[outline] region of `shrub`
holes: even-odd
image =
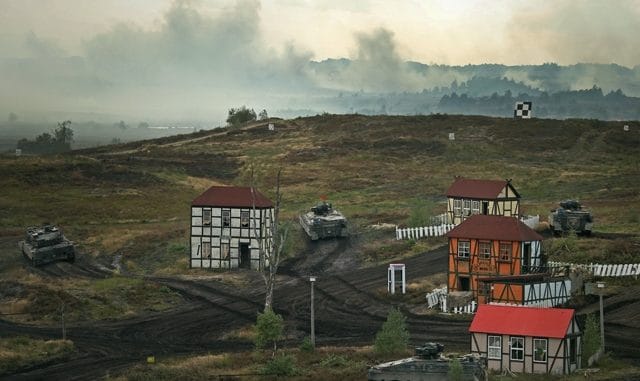
[[[595,314],[588,314],[586,320],[584,333],[583,337],[582,356],[584,364],[586,364],[589,358],[595,354],[599,349],[601,345],[600,338],[600,333],[598,320]]]
[[[463,377],[463,369],[461,364],[458,358],[454,357],[449,363],[448,380],[451,381],[462,381]]]
[[[381,330],[377,333],[374,346],[375,352],[383,355],[394,354],[405,350],[407,346],[409,338],[409,333],[406,327],[406,317],[397,309],[390,309],[386,322],[382,326]]]
[[[269,308],[262,313],[258,313],[257,321],[255,327],[256,336],[255,337],[255,345],[258,350],[266,347],[269,343],[273,343],[273,354],[274,356],[277,349],[277,342],[281,337],[283,333],[284,325],[282,316],[278,315]]]
[[[305,337],[302,342],[300,346],[300,350],[303,352],[312,352],[316,349],[313,346],[309,337]]]
[[[266,375],[287,376],[291,376],[297,374],[297,370],[295,366],[295,362],[293,356],[289,355],[281,355],[275,357],[266,363],[264,367],[262,368],[260,373]]]

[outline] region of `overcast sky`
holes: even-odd
[[[358,56],[357,36],[382,27],[391,33],[399,56],[403,59],[431,63],[462,65],[470,63],[537,64],[548,62],[571,64],[579,62],[616,63],[631,67],[640,63],[640,1],[624,0],[535,0],[477,0],[265,0],[261,1],[209,0],[178,1],[168,0],[0,0],[0,55],[5,58],[27,56],[44,43],[54,53],[84,56],[87,43],[99,35],[108,34],[121,24],[147,32],[163,30],[167,21],[167,12],[178,3],[184,3],[204,17],[216,19],[239,5],[252,10],[261,45],[277,50],[289,44],[315,60]]]

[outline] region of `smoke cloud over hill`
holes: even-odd
[[[5,51],[0,58],[0,115],[15,111],[19,114],[57,115],[66,112],[79,112],[95,115],[155,119],[222,121],[228,108],[243,104],[273,110],[294,108],[315,110],[327,106],[317,105],[318,97],[335,97],[341,92],[417,92],[467,81],[474,77],[507,78],[538,90],[547,92],[589,88],[596,84],[606,92],[620,88],[628,95],[640,96],[640,66],[629,68],[615,65],[541,66],[513,66],[491,65],[458,66],[428,65],[408,61],[402,57],[394,31],[384,27],[373,26],[368,30],[355,31],[351,38],[355,47],[349,59],[314,62],[312,47],[304,47],[297,41],[274,45],[267,41],[260,25],[287,20],[261,20],[261,4],[255,0],[240,0],[214,14],[203,12],[198,6],[186,1],[176,1],[164,13],[156,27],[120,22],[97,34],[86,36],[79,52],[68,53],[56,40],[30,32],[23,36],[21,56],[16,58]],[[640,63],[640,50],[637,45],[639,30],[637,7],[631,2],[623,2],[605,18],[601,18],[603,3],[590,3],[578,9],[566,0],[545,13],[534,9],[526,15],[515,15],[511,21],[518,33],[509,34],[509,46],[526,60],[543,51],[551,51],[563,60],[608,62],[608,56],[626,44],[625,59]],[[590,33],[582,33],[584,26],[580,20],[589,21],[593,27]],[[578,15],[565,22],[568,11]],[[6,41],[0,37],[0,51]],[[525,43],[540,40],[539,44]]]

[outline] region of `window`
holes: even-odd
[[[478,255],[480,259],[488,260],[491,256],[491,242],[480,242],[479,245],[479,250]]]
[[[202,245],[202,258],[205,258],[210,259],[211,257],[211,246],[210,242],[203,242]]]
[[[202,225],[211,225],[211,210],[209,209],[203,209]]]
[[[225,227],[230,227],[231,223],[231,214],[230,210],[223,210],[222,213],[222,226]]]
[[[491,294],[491,283],[485,282],[479,282],[478,285],[478,294],[484,296],[490,296]]]
[[[452,202],[454,202],[454,216],[460,216],[461,214],[462,204],[462,200],[458,199],[456,199]]]
[[[488,336],[488,358],[491,359],[501,359],[501,337],[499,336]]]
[[[471,201],[469,200],[464,200],[463,212],[465,216],[466,216],[470,215]]]
[[[547,339],[533,339],[534,351],[534,362],[546,362],[547,360]]]
[[[572,364],[576,364],[577,360],[577,340],[575,337],[571,337],[569,341],[569,345],[570,363]]]
[[[502,261],[511,261],[511,247],[512,249],[511,243],[507,242],[503,243],[504,242],[501,242],[499,248],[499,259]]]
[[[224,259],[229,259],[230,253],[230,246],[228,242],[224,243],[225,242],[221,243],[221,258]]]
[[[524,337],[510,337],[510,360],[523,361],[524,359]]]
[[[459,240],[458,243],[458,257],[461,258],[469,258],[470,248],[470,242],[468,241]]]
[[[479,214],[480,212],[480,202],[478,201],[472,201],[472,205],[471,210],[472,214]]]
[[[249,222],[250,220],[248,211],[242,211],[240,215],[240,217],[241,227],[246,228],[248,228],[250,224]]]

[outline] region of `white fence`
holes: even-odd
[[[418,239],[428,237],[436,237],[443,236],[456,226],[452,224],[445,224],[443,225],[422,227],[408,228],[400,228],[396,227],[396,240],[409,239]]]
[[[633,276],[638,277],[640,274],[640,263],[632,264],[577,264],[562,262],[548,262],[549,267],[563,267],[580,268],[589,271],[593,276],[608,277],[614,277]]]
[[[522,216],[520,220],[531,229],[535,229],[539,224],[540,220],[540,216],[538,215],[534,215],[536,216]]]
[[[475,313],[477,309],[478,303],[474,301],[471,301],[470,303],[464,306],[458,307],[453,307],[450,312],[457,314],[473,314]]]
[[[441,288],[437,288],[430,293],[426,295],[426,297],[427,303],[429,308],[432,308],[440,303],[440,300],[442,296],[446,297],[447,293],[447,287],[445,286]]]

